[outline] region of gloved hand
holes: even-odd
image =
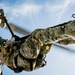
[[[6,43],[6,40],[1,38],[0,36],[0,46]]]

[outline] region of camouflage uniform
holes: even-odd
[[[31,33],[29,37],[25,40],[25,41],[21,46],[21,41],[17,41],[16,44],[17,46],[13,45],[15,44],[15,42],[11,43],[13,42],[7,41],[7,44],[0,49],[2,49],[3,63],[4,64],[5,64],[9,67],[14,70],[14,69],[17,70],[22,69],[27,71],[31,71],[30,68],[30,61],[28,60],[33,60],[32,65],[33,63],[32,68],[33,66],[32,70],[39,68],[42,66],[43,66],[44,61],[43,57],[44,59],[44,57],[49,51],[52,44],[53,43],[57,43],[55,42],[66,45],[69,44],[74,44],[75,42],[75,37],[74,39],[75,35],[75,21],[69,21],[69,22],[62,24],[61,24],[57,26],[52,27],[44,29],[37,29]],[[42,60],[39,56],[40,53],[42,56]],[[16,47],[18,46],[18,48]]]

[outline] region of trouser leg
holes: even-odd
[[[57,26],[51,27],[44,29],[38,29],[33,32],[32,36],[34,37],[41,42],[45,44],[49,44],[60,41],[65,39],[71,39],[75,40],[75,21],[71,21],[63,24],[61,24]],[[70,40],[70,41],[71,41],[72,40]]]
[[[62,40],[68,39],[72,38],[73,39],[72,42],[74,40],[75,28],[75,21],[69,21],[71,22],[66,22],[68,23],[61,24],[57,26],[51,27],[44,29],[38,29],[32,32],[32,33],[23,44],[20,51],[23,55],[24,56],[30,58],[36,58],[40,51],[41,47],[42,44],[46,44],[44,45],[50,44],[61,41]]]

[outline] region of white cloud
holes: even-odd
[[[16,17],[18,17],[22,18],[28,16],[26,17],[31,17],[34,13],[34,15],[39,13],[39,12],[41,9],[43,7],[35,4],[27,4],[25,3],[13,5],[9,6],[11,5],[7,5],[4,3],[0,3],[0,8],[3,9],[5,10],[3,11],[7,14],[10,14],[10,18],[11,20]]]
[[[61,3],[57,2],[57,4],[50,5],[49,3],[46,3],[45,8],[46,6],[47,11],[51,12],[52,13],[58,13],[59,11],[59,13],[66,10],[69,6],[75,4],[75,2],[74,4],[75,0],[65,0],[61,1]],[[57,1],[58,1],[59,0],[57,0]]]
[[[3,9],[6,15],[7,13],[9,18],[10,16],[10,21],[15,18],[17,17],[20,18],[18,17],[22,18],[27,16],[28,17],[32,16],[33,14],[37,14],[39,11],[40,13],[40,11],[44,6],[45,5],[41,6],[34,4],[25,4],[27,3],[17,4],[12,6],[11,4],[11,6],[7,4],[3,3],[0,3],[0,9]]]
[[[55,16],[58,17],[58,19],[57,22],[59,22],[60,21],[63,14],[66,12],[68,8],[75,3],[75,0],[63,0],[63,1],[61,0],[61,3],[59,4],[59,2],[57,2],[57,4],[50,5],[49,3],[46,2],[46,3],[43,4],[43,5],[37,5],[37,4],[27,4],[27,3],[21,3],[21,4],[12,5],[11,6],[4,3],[0,3],[0,8],[3,8],[5,12],[5,13],[10,14],[10,20],[12,20],[13,18],[15,18],[15,17],[20,17],[20,18],[23,18],[27,16],[27,17],[32,17],[32,15],[38,15],[38,13],[42,13],[43,11],[41,12],[41,11],[44,8],[45,11],[47,11],[46,14],[48,13],[49,14],[51,14],[54,17]],[[58,0],[57,0],[58,1]]]
[[[0,9],[2,9],[6,12],[8,12],[8,11],[10,7],[7,5],[3,3],[0,3]]]
[[[55,4],[52,5],[46,4],[46,8],[48,12],[54,16],[56,16],[58,18],[57,22],[59,23],[61,19],[64,14],[69,8],[70,6],[75,4],[75,0],[61,0],[61,3],[57,2],[57,4],[53,5]]]
[[[12,9],[13,15],[18,16],[31,16],[31,15],[39,12],[41,8],[42,7],[34,4],[33,5],[31,4],[24,4],[14,7],[13,11]]]
[[[71,3],[75,4],[75,0],[70,0],[71,2]]]

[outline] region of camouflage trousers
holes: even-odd
[[[23,55],[24,57],[29,58],[36,58],[39,53],[40,51],[41,53],[40,49],[45,46],[49,47],[46,45],[51,45],[53,43],[57,43],[55,42],[60,43],[65,45],[68,44],[74,44],[75,42],[75,21],[69,21],[69,22],[62,24],[61,24],[57,26],[44,29],[37,29],[31,33],[31,34],[23,44],[21,47],[20,51]],[[44,54],[46,54],[45,52]]]
[[[57,26],[51,27],[44,29],[37,29],[30,34],[30,35],[26,40],[21,46],[22,47],[18,49],[20,50],[13,49],[13,45],[10,45],[11,48],[6,49],[4,48],[5,50],[3,52],[4,54],[3,55],[4,61],[2,62],[8,66],[13,69],[14,68],[16,68],[14,61],[15,56],[17,56],[17,64],[19,67],[23,67],[24,69],[25,70],[30,71],[30,65],[28,61],[22,59],[19,55],[19,53],[21,53],[23,57],[27,58],[28,59],[35,59],[37,58],[39,54],[45,55],[49,52],[50,48],[53,43],[58,43],[66,45],[69,44],[74,44],[75,42],[75,21],[69,21],[69,22],[62,24],[61,24]],[[39,58],[38,60],[33,62],[34,66],[33,64],[33,69],[36,69],[41,67],[39,66],[43,64],[40,63],[43,63],[43,60],[42,62]]]

